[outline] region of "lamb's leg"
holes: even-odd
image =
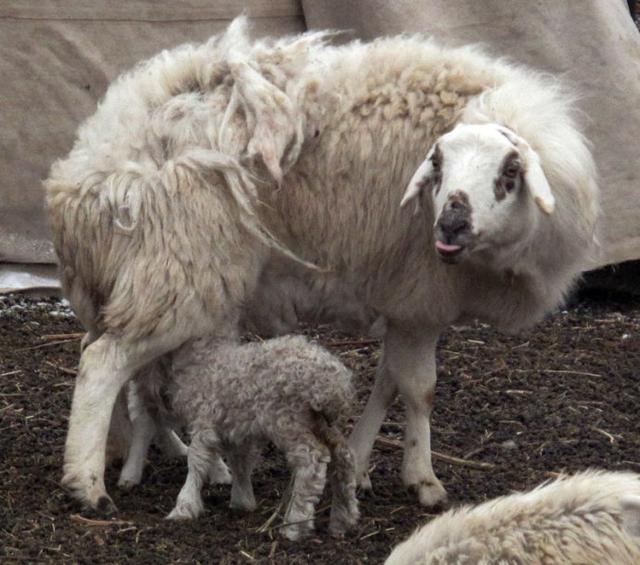
[[[404,483],[418,494],[420,503],[426,506],[432,506],[446,501],[446,491],[435,475],[432,467],[430,435],[430,418],[433,406],[436,380],[435,351],[439,332],[407,331],[391,325],[385,339],[386,363],[389,372],[397,386],[405,406],[407,421],[405,432],[402,477]]]
[[[326,479],[326,470],[330,457],[328,448],[320,442],[311,432],[301,433],[300,426],[296,426],[281,434],[276,439],[276,443],[285,452],[289,466],[293,474],[293,484],[284,519],[285,524],[282,529],[283,535],[293,541],[300,539],[312,531],[314,526],[315,507],[322,494]]]
[[[151,360],[176,347],[179,343],[149,339],[133,343],[125,342],[110,334],[105,333],[84,349],[81,358],[78,376],[76,380],[65,450],[64,476],[62,482],[79,499],[91,508],[106,512],[115,511],[115,506],[107,494],[104,483],[105,455],[109,428],[115,401],[121,389],[134,373]]]
[[[374,387],[370,395],[363,413],[354,428],[349,439],[349,444],[354,455],[355,459],[357,485],[364,490],[371,490],[371,484],[368,471],[370,458],[374,442],[388,409],[396,397],[397,389],[395,382],[389,374],[385,364],[386,355],[384,350],[382,358],[377,368]]]
[[[201,491],[207,477],[214,457],[219,455],[219,440],[217,435],[212,429],[195,432],[188,450],[188,474],[185,482],[179,494],[174,508],[167,517],[167,519],[191,519],[199,517],[204,511]]]
[[[227,458],[232,474],[232,484],[230,506],[232,508],[245,511],[253,511],[256,507],[256,502],[252,487],[251,476],[259,455],[257,446],[252,442],[247,442],[234,448],[227,453]]]
[[[334,426],[326,426],[322,435],[324,440],[331,449],[331,462],[329,466],[330,480],[332,492],[332,501],[329,530],[332,535],[341,536],[356,524],[359,518],[358,502],[356,495],[356,474],[353,454],[341,432]]]

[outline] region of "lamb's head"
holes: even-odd
[[[530,234],[535,230],[541,214],[552,214],[555,201],[537,155],[525,140],[509,129],[495,124],[460,124],[437,140],[412,178],[402,200],[402,206],[419,195],[424,190],[428,190],[433,203],[435,248],[440,258],[447,263],[457,263],[464,260],[502,263],[501,258],[512,255],[527,244]]]

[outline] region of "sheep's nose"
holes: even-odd
[[[454,202],[443,211],[437,223],[437,227],[440,231],[448,240],[452,240],[460,234],[470,229],[469,213],[466,207],[458,205]]]

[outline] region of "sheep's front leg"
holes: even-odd
[[[389,406],[399,391],[406,407],[407,419],[402,477],[405,484],[417,491],[421,504],[432,506],[446,500],[446,492],[432,470],[430,442],[430,418],[436,381],[435,360],[435,349],[439,332],[425,332],[422,328],[414,331],[401,329],[390,322],[385,337],[382,359],[377,372],[375,385],[363,414],[352,432],[349,442],[355,455],[358,482],[362,488],[370,487],[367,471],[370,454],[377,434]]]
[[[433,506],[446,500],[446,491],[435,475],[432,467],[430,435],[430,418],[433,406],[436,378],[435,351],[439,332],[411,331],[391,326],[385,338],[385,362],[388,373],[395,382],[406,409],[407,422],[405,432],[402,477],[404,483],[418,494],[420,503],[426,506]]]
[[[107,494],[104,483],[105,454],[109,429],[115,402],[124,384],[130,380],[136,371],[184,342],[184,335],[177,333],[169,336],[150,337],[134,342],[130,342],[108,333],[103,334],[83,350],[74,391],[65,450],[63,485],[71,490],[75,496],[91,508],[106,512],[116,511],[115,506]]]
[[[204,507],[201,495],[201,491],[214,459],[219,456],[219,439],[216,433],[211,430],[198,431],[193,435],[191,444],[188,449],[187,459],[188,463],[188,474],[185,482],[178,496],[175,507],[167,517],[167,519],[191,519],[199,517],[204,511]]]
[[[371,490],[371,483],[368,471],[370,458],[375,439],[389,407],[397,396],[397,386],[386,369],[384,350],[382,359],[377,368],[375,383],[362,415],[356,424],[349,438],[349,444],[355,459],[356,477],[358,486],[364,490]]]
[[[62,484],[71,490],[75,496],[91,508],[107,513],[115,511],[115,506],[106,492],[104,481],[105,455],[109,430],[114,404],[123,386],[144,362],[143,357],[145,352],[138,346],[122,342],[116,338],[104,333],[101,337],[86,346],[82,353],[78,375],[75,385],[65,450],[64,473]]]

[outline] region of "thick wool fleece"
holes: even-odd
[[[385,565],[435,565],[472,563],[482,565],[517,563],[524,565],[600,564],[605,565],[633,565],[640,562],[640,477],[634,473],[590,471],[559,479],[528,492],[502,497],[474,507],[465,507],[447,512],[420,529],[393,551]],[[636,500],[627,506],[626,500]]]

